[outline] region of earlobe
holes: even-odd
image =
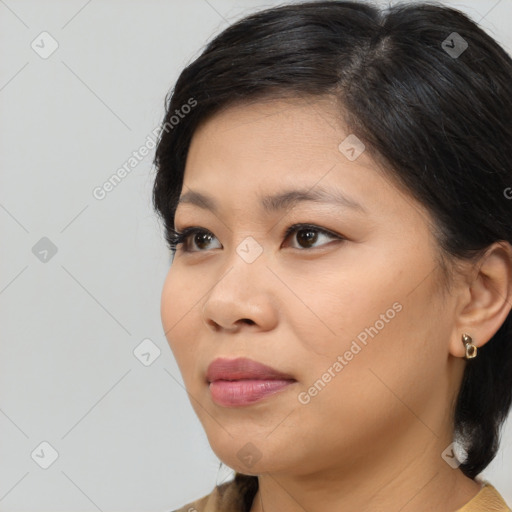
[[[467,333],[463,333],[460,336],[460,341],[455,347],[453,346],[450,347],[450,353],[454,356],[459,358],[463,358],[467,360],[474,359],[478,356],[478,348],[477,344],[473,340],[472,336]]]
[[[477,355],[477,347],[472,342],[472,337],[465,333],[462,336],[462,341],[465,347],[465,358],[468,359],[472,359],[476,357]]]
[[[501,241],[492,244],[472,269],[474,278],[464,285],[465,288],[461,294],[464,298],[460,303],[460,307],[457,316],[450,351],[452,355],[469,359],[476,357],[479,348],[486,344],[499,329],[506,319],[512,308],[512,246],[507,242]]]

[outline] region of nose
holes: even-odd
[[[204,323],[210,328],[215,331],[237,332],[241,329],[243,325],[256,325],[256,322],[250,318],[240,318],[236,319],[221,312],[221,306],[217,305],[215,315],[209,314],[205,310],[207,303],[203,304],[203,310],[202,315]],[[225,311],[229,311],[229,309],[225,307]],[[208,310],[211,310],[210,306]],[[212,317],[215,316],[215,319]]]
[[[263,265],[248,264],[242,261],[231,266],[210,290],[202,307],[202,318],[207,327],[214,331],[237,332],[245,326],[253,329],[265,331],[273,328],[277,322],[277,313],[276,300],[272,286],[272,273]]]

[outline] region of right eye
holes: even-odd
[[[176,251],[177,246],[183,245],[182,252],[203,252],[204,246],[208,244],[215,236],[209,231],[199,227],[188,227],[180,231],[175,229],[171,229],[168,237],[170,246],[172,251]],[[191,249],[190,246],[195,244],[200,250]]]

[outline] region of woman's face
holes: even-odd
[[[175,217],[176,230],[197,226],[207,233],[192,234],[176,253],[162,291],[161,315],[166,335],[181,372],[192,404],[219,459],[241,473],[284,472],[297,473],[367,464],[384,454],[402,455],[434,443],[450,444],[448,411],[463,367],[460,360],[449,355],[450,340],[460,336],[453,325],[455,303],[440,288],[435,242],[429,228],[430,218],[420,204],[390,183],[358,141],[335,119],[340,116],[335,104],[324,98],[313,103],[273,101],[229,108],[213,117],[195,132],[187,158],[182,194],[201,193],[209,200],[180,202]],[[218,373],[211,385],[207,377],[208,366],[216,359],[248,358],[288,375],[285,383],[265,374],[231,374],[231,384]],[[300,190],[315,200],[278,201],[264,198]],[[295,224],[308,224],[295,230],[285,237],[286,229]],[[327,193],[345,197],[345,201],[329,199]]]

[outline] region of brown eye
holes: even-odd
[[[209,249],[222,248],[221,244],[217,247],[211,245],[211,243],[216,237],[209,231],[202,228],[194,227],[189,227],[182,230],[184,231],[171,230],[171,246],[175,251],[177,246],[182,246],[182,251],[186,253],[199,252],[204,252]],[[289,238],[292,233],[296,233],[296,239],[299,246],[292,246],[293,248],[302,249],[313,249],[320,246],[325,245],[330,241],[335,240],[341,241],[346,239],[344,237],[314,225],[300,224],[296,224],[288,228],[284,236],[285,240]],[[323,237],[326,241],[326,243],[315,245]]]
[[[213,234],[207,230],[196,227],[188,227],[180,231],[175,229],[171,229],[169,235],[170,246],[173,251],[175,251],[179,245],[184,253],[190,252],[204,252],[204,250],[209,248],[208,244],[215,238]]]
[[[297,240],[298,246],[293,247],[300,249],[310,249],[325,245],[330,241],[335,240],[344,240],[342,236],[330,232],[322,228],[312,225],[297,224],[289,227],[285,235],[286,240],[291,234],[296,233],[294,238]],[[315,245],[317,241],[322,240],[322,236],[326,241],[326,243]]]
[[[201,232],[196,234],[193,238],[193,240],[197,247],[201,249],[207,248],[207,244],[210,242],[213,237],[211,233],[203,232]]]
[[[309,247],[317,241],[318,237],[318,233],[313,230],[309,228],[308,229],[304,229],[297,231],[297,240],[301,246],[305,247]]]

